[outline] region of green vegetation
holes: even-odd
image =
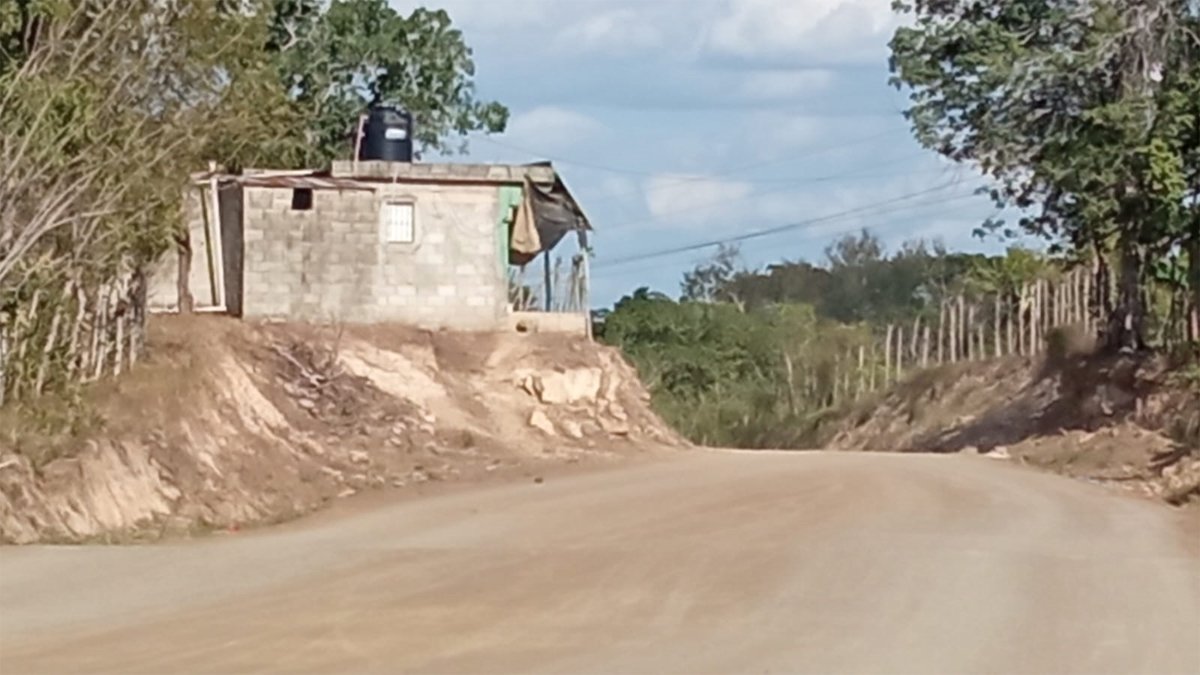
[[[656,406],[678,430],[700,443],[746,447],[797,447],[805,445],[823,413],[886,385],[901,368],[954,360],[951,347],[963,358],[977,348],[980,355],[1014,351],[992,325],[980,318],[978,324],[950,325],[949,314],[958,298],[979,299],[986,294],[1023,295],[1031,283],[1054,279],[1059,268],[1042,255],[1018,247],[999,257],[953,253],[924,242],[911,242],[889,255],[875,235],[865,232],[843,238],[828,248],[823,266],[801,261],[779,263],[758,272],[739,268],[736,248],[722,248],[713,259],[684,275],[680,301],[642,289],[620,300],[604,317],[600,338],[622,349],[638,367],[655,397]]]
[[[992,179],[992,196],[999,206],[1027,209],[1018,227],[1044,238],[1069,258],[1094,264],[1098,278],[1096,308],[1105,320],[1103,338],[1112,349],[1138,350],[1148,345],[1146,287],[1151,278],[1191,289],[1191,338],[1195,341],[1200,303],[1200,6],[1193,0],[1050,0],[955,2],[936,0],[897,0],[893,6],[910,16],[912,25],[898,29],[892,43],[894,83],[910,92],[909,118],[919,143],[955,161],[970,164]],[[1115,294],[1105,280],[1112,260],[1117,266]]]
[[[391,103],[400,105],[415,116],[417,140],[427,148],[441,150],[464,149],[464,144],[451,145],[450,140],[473,131],[501,132],[507,124],[508,110],[496,102],[477,101],[474,95],[474,66],[469,48],[445,11],[416,8],[407,18],[391,8],[386,0],[277,0],[269,17],[269,34],[265,49],[301,128],[299,136],[308,151],[302,161],[317,165],[347,154],[353,129],[349,126],[370,103]]]
[[[1104,329],[1095,309],[1092,273],[1072,260],[1015,247],[998,256],[955,253],[925,242],[910,242],[889,255],[875,236],[865,232],[844,238],[828,248],[822,265],[801,261],[777,263],[757,271],[739,268],[736,248],[722,248],[713,259],[684,274],[679,301],[643,288],[620,300],[611,311],[602,312],[599,338],[620,348],[636,364],[655,397],[656,408],[680,431],[698,443],[743,447],[801,447],[816,443],[820,422],[831,412],[857,404],[913,370],[1013,354],[1030,355],[1047,350],[1076,354],[1091,348],[1088,336]],[[1183,294],[1176,286],[1146,283],[1149,325],[1165,346],[1184,354],[1195,348],[1177,339],[1182,315],[1174,310]]]
[[[642,290],[620,301],[604,321],[603,338],[623,348],[648,378],[661,411],[686,434],[699,442],[748,446],[801,445],[823,411],[876,389],[910,368],[1042,349],[1056,327],[1076,326],[1115,353],[1166,347],[1195,360],[1200,338],[1200,5],[1194,0],[980,0],[976,2],[897,0],[894,7],[909,18],[891,40],[893,84],[909,93],[908,118],[919,144],[988,177],[996,206],[1022,214],[1017,223],[963,224],[1006,239],[1024,233],[1046,241],[1046,255],[1016,248],[996,258],[955,254],[918,241],[887,256],[874,236],[847,237],[829,249],[823,264],[784,261],[759,271],[739,270],[730,247],[684,276],[680,302]]]

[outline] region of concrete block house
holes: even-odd
[[[433,329],[482,330],[507,329],[526,321],[534,329],[587,332],[587,258],[589,221],[550,163],[524,165],[438,164],[386,161],[336,161],[330,171],[247,171],[239,175],[197,174],[186,207],[190,241],[190,260],[165,260],[154,276],[150,300],[152,309],[171,312],[179,307],[180,290],[186,287],[198,311],[222,312],[246,318],[355,323],[398,322]],[[553,264],[551,251],[570,234],[575,253],[567,263]],[[526,268],[533,270],[536,283],[524,282]]]

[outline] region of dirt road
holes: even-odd
[[[276,530],[167,545],[125,548],[37,548],[0,550],[0,672],[29,672],[515,672],[1200,673],[1200,562],[1167,508],[981,458],[850,454],[757,454],[701,452],[663,463],[444,495]]]

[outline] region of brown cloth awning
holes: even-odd
[[[587,248],[587,232],[593,228],[562,180],[556,176],[553,184],[540,184],[525,180],[523,198],[510,227],[510,245],[509,260],[510,264],[523,266],[545,251],[551,250],[570,232],[576,232],[581,247]]]

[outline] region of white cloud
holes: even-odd
[[[804,148],[828,136],[831,126],[827,118],[778,112],[759,112],[747,116],[743,124],[744,143],[754,157],[761,159],[773,159],[793,151]]]
[[[775,101],[793,99],[828,88],[834,81],[833,71],[820,69],[805,69],[803,70],[777,70],[753,71],[745,75],[740,84],[739,90],[745,99],[762,101]]]
[[[558,4],[556,0],[438,0],[432,3],[422,0],[390,0],[391,7],[406,15],[417,8],[444,9],[449,14],[455,26],[470,29],[497,29],[502,27],[510,30],[543,26],[547,23],[549,11]],[[466,37],[470,43],[476,36],[468,33]]]
[[[627,53],[661,46],[665,38],[649,16],[632,8],[623,8],[587,16],[568,26],[556,39],[557,46],[561,49],[615,53]]]
[[[890,0],[729,0],[725,13],[712,22],[706,36],[705,47],[713,53],[754,60],[760,59],[775,60],[785,59],[829,63],[844,63],[870,61],[883,58],[886,54],[886,44],[892,31],[899,22],[890,8]]]
[[[660,224],[668,226],[701,225],[727,221],[738,214],[744,206],[744,201],[752,192],[752,184],[745,182],[698,175],[661,174],[650,177],[645,183],[644,188],[647,207],[650,213]]]
[[[584,114],[557,106],[540,106],[513,116],[509,123],[504,138],[553,151],[568,148],[594,136],[605,128],[600,122]]]

